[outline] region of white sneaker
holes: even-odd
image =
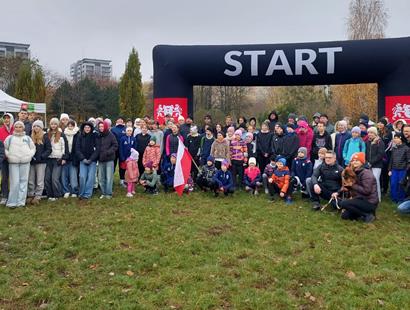
[[[255,190],[254,193],[254,195],[258,195],[259,194],[258,190]]]
[[[57,199],[58,198],[50,197],[47,199],[50,201],[56,201]]]
[[[132,194],[135,195],[137,193],[134,191],[132,191]]]
[[[70,197],[70,193],[65,193],[64,196],[64,198],[69,198]]]
[[[0,201],[0,205],[6,205],[7,201],[7,199],[6,198],[2,198]]]
[[[267,194],[269,194],[269,190],[267,189],[265,189],[265,194],[269,195]]]
[[[76,194],[72,194],[71,197],[76,198],[78,196]]]
[[[112,199],[112,196],[110,195],[106,195],[105,198],[108,199]]]
[[[105,195],[102,195],[98,198],[100,199],[104,199],[105,197]]]
[[[128,193],[127,192],[126,197],[133,197],[133,194],[132,193]]]

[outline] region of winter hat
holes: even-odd
[[[229,167],[229,163],[228,160],[224,159],[221,164],[222,166],[226,166],[228,168]]]
[[[50,126],[52,124],[57,124],[55,125],[59,126],[59,122],[60,123],[58,119],[59,118],[54,118],[56,117],[52,118],[51,118],[50,122]]]
[[[172,157],[177,158],[177,153],[173,153],[169,156]]]
[[[290,113],[289,112],[288,119],[292,119],[296,120],[297,116],[295,113]]]
[[[130,152],[131,150],[130,158],[131,158],[136,161],[138,160],[139,156],[139,152],[137,151],[133,148],[131,148]]]
[[[185,121],[185,119],[181,114],[178,118],[178,121],[183,120],[181,121]]]
[[[303,120],[299,120],[297,123],[299,127],[305,128],[306,129],[308,128],[308,124],[307,122]]]
[[[360,128],[358,126],[354,126],[356,127],[353,127],[351,131],[352,133],[356,132],[356,133],[360,134],[361,132]]]
[[[350,161],[357,160],[361,162],[363,164],[365,164],[366,160],[365,159],[365,153],[361,152],[357,152],[353,154]]]
[[[367,133],[372,133],[376,135],[378,135],[378,132],[376,127],[370,127],[367,129]]]
[[[286,159],[285,158],[281,158],[276,161],[279,162],[283,164],[285,167],[286,165]]]
[[[60,116],[60,121],[63,119],[69,119],[69,115],[66,113],[62,113]]]
[[[237,135],[242,136],[242,131],[239,129],[235,131],[234,134]]]
[[[105,122],[107,123],[110,128],[112,126],[112,122],[111,119],[107,118],[105,118],[104,121]]]
[[[255,157],[251,157],[249,160],[249,165],[252,164],[256,165],[256,158]]]
[[[192,133],[198,133],[198,128],[195,124],[194,126],[191,126],[190,131]]]
[[[14,123],[14,127],[16,127],[18,125],[22,126],[24,129],[25,126],[23,122],[21,121],[17,121]]]
[[[150,141],[154,141],[156,143],[157,140],[155,136],[151,136]]]
[[[36,126],[41,127],[39,128],[44,129],[44,125],[42,121],[41,120],[37,120],[33,122],[32,127],[33,128]]]
[[[318,112],[317,112],[313,115],[313,119],[318,118],[320,118],[321,114]]]
[[[360,122],[359,125],[361,125],[365,126],[366,130],[369,126],[370,125],[366,122]]]
[[[153,165],[153,161],[149,161],[145,164],[145,168],[147,168],[152,169]]]
[[[210,155],[207,157],[207,161],[212,161],[210,162],[214,163],[214,157]]]
[[[88,122],[92,123],[94,127],[96,124],[96,119],[92,117],[91,116],[88,120]]]
[[[245,136],[247,139],[249,137],[252,141],[253,139],[253,133],[249,132],[247,132]]]
[[[308,122],[308,120],[306,116],[305,115],[301,115],[300,117],[299,115],[298,121],[303,121]]]
[[[301,147],[298,149],[298,153],[303,153],[305,158],[306,156],[307,158],[307,148],[305,147]]]
[[[288,128],[292,128],[294,131],[297,127],[297,125],[295,124],[288,123],[286,127]]]
[[[365,114],[361,114],[360,116],[360,120],[364,120],[363,121],[368,123],[369,121],[369,116]]]

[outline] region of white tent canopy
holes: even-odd
[[[25,105],[28,112],[33,112],[46,114],[46,104],[44,103],[31,103],[20,100],[15,98],[0,90],[0,111],[5,112],[19,112],[21,108],[21,107]]]

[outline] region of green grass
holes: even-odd
[[[179,198],[175,194],[145,195],[139,191],[135,198],[126,198],[123,190],[116,189],[117,197],[111,201],[94,199],[84,204],[74,199],[60,200],[56,203],[42,202],[39,206],[16,210],[0,209],[0,309],[112,309],[315,309],[319,308],[340,309],[408,309],[410,301],[410,218],[398,216],[392,204],[384,203],[379,208],[377,221],[371,224],[342,221],[334,212],[312,212],[308,205],[298,198],[291,207],[279,202],[269,203],[263,194],[254,199],[241,191],[232,198],[215,198],[209,193],[196,193]]]

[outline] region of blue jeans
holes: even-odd
[[[99,162],[98,165],[98,175],[99,183],[102,194],[103,195],[108,196],[112,196],[113,181],[114,169],[114,161],[110,161],[106,162]]]
[[[392,173],[391,177],[390,182],[391,199],[396,203],[404,201],[404,200],[406,196],[404,191],[400,185],[400,181],[406,176],[406,170],[404,169],[399,170],[397,169],[392,169]]]
[[[78,194],[78,167],[74,166],[72,162],[68,162],[62,167],[61,184],[62,182],[63,193]]]
[[[30,167],[30,163],[19,164],[15,164],[9,163],[9,175],[10,189],[6,206],[11,207],[17,207],[24,206],[26,201],[28,185],[28,180]]]
[[[397,209],[399,213],[404,214],[410,214],[410,200],[407,200],[403,202],[398,206],[398,209]]]
[[[93,194],[93,190],[95,179],[96,166],[96,162],[93,162],[88,165],[87,165],[82,162],[80,162],[79,183],[79,196],[85,198],[91,198],[92,194]]]

